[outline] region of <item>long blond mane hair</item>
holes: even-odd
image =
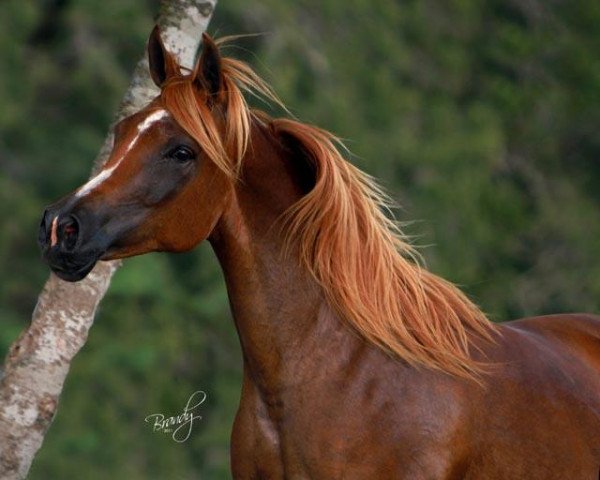
[[[314,187],[286,212],[283,222],[287,244],[295,244],[300,261],[321,285],[330,304],[356,332],[391,355],[417,366],[421,365],[463,377],[477,378],[483,366],[473,359],[470,352],[472,335],[490,339],[495,328],[478,307],[451,283],[422,268],[415,251],[395,222],[385,214],[389,209],[388,198],[372,178],[345,160],[338,147],[342,145],[338,138],[325,130],[290,119],[272,119],[249,108],[243,92],[259,96],[283,106],[269,86],[246,64],[236,59],[223,57],[221,61],[223,88],[221,102],[224,107],[224,128],[219,128],[204,93],[193,84],[197,71],[169,78],[161,93],[162,102],[180,125],[197,140],[211,160],[235,182],[238,178],[250,139],[252,121],[269,122],[274,134],[292,136],[301,147],[316,173]]]

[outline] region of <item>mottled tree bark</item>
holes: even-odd
[[[84,344],[93,322],[96,309],[107,290],[112,276],[120,262],[100,262],[85,280],[77,283],[67,283],[51,275],[39,297],[30,325],[11,347],[6,359],[0,384],[0,479],[20,479],[25,477],[57,410],[58,400],[72,360]],[[192,67],[202,33],[206,28],[217,0],[162,0],[158,20],[165,45],[177,55],[182,66]],[[115,117],[116,122],[142,108],[159,93],[149,76],[146,56],[136,66],[132,80]],[[94,164],[92,175],[100,169],[107,159],[113,143],[112,133],[109,133]]]

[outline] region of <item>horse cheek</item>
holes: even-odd
[[[209,237],[227,205],[232,189],[231,183],[224,173],[212,165],[207,168],[203,168],[196,180],[186,187],[172,204],[160,216],[158,241],[166,251],[179,252],[190,250],[204,240]]]

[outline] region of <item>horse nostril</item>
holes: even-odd
[[[70,252],[76,247],[80,229],[78,220],[73,215],[69,215],[59,220],[58,232],[58,236],[60,240],[62,249],[65,251]]]

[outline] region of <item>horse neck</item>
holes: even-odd
[[[357,340],[332,312],[323,298],[322,289],[293,254],[283,255],[283,236],[276,223],[281,213],[303,194],[294,180],[293,167],[285,152],[269,134],[268,129],[254,125],[249,155],[244,160],[242,181],[238,182],[228,206],[211,236],[210,241],[223,269],[234,319],[243,351],[245,370],[264,392],[275,393],[315,375],[315,370],[324,373],[323,365],[333,368],[330,353],[333,349],[339,352],[338,358],[343,359],[343,352]]]

